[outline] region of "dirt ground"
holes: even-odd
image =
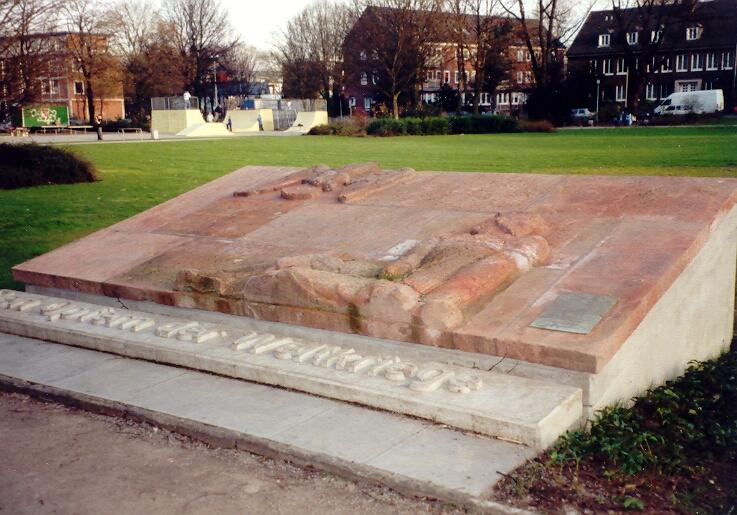
[[[451,507],[422,500],[403,497],[388,489],[351,483],[327,474],[303,469],[241,451],[212,448],[184,437],[144,424],[89,413],[55,404],[43,403],[22,395],[0,393],[0,513],[17,514],[72,513],[160,514],[231,513],[285,514],[304,513],[335,514],[380,514],[451,513]]]

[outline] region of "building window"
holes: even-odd
[[[661,42],[662,38],[663,31],[661,30],[655,30],[651,31],[651,43],[657,43]]]
[[[627,69],[626,62],[624,58],[618,58],[617,61],[617,74],[618,74],[622,75],[627,73]]]
[[[524,51],[522,50],[517,50],[517,62],[523,62],[524,60]]]
[[[368,80],[367,73],[365,72],[361,72],[360,79],[360,84],[362,85],[366,85],[368,84]]]
[[[524,75],[522,71],[518,71],[517,74],[517,83],[522,83],[524,80]]]
[[[712,52],[713,53],[710,53],[706,54],[706,69],[709,70],[716,70],[718,69],[718,65],[717,54]]]
[[[612,69],[612,60],[610,59],[604,59],[602,62],[602,71],[604,75],[611,75],[613,74]]]
[[[661,72],[671,72],[672,70],[672,65],[670,57],[663,57],[661,63]]]
[[[636,45],[638,42],[639,37],[639,33],[637,32],[628,32],[627,35],[627,41],[629,45]]]
[[[490,94],[488,93],[484,92],[480,93],[479,103],[482,105],[489,105],[490,103]]]
[[[443,74],[443,81],[445,84],[449,84],[450,82],[450,71],[445,70]]]
[[[722,55],[722,69],[726,70],[730,70],[733,68],[734,64],[733,56],[731,52],[723,52]]]
[[[372,102],[372,98],[370,97],[364,97],[364,108],[366,111],[370,111],[371,110]]]
[[[497,104],[501,105],[505,105],[509,104],[509,93],[500,93],[498,94],[497,95]]]
[[[715,82],[713,81],[705,81],[703,84],[703,90],[711,90],[715,89]]]
[[[366,61],[367,59],[367,53],[365,51],[361,51],[360,54],[360,60],[362,61]]]
[[[680,54],[682,55],[677,55],[676,67],[676,71],[679,72],[687,71],[688,63],[688,56],[684,54]]]
[[[355,96],[351,96],[348,100],[349,107],[355,107],[356,105],[356,100]]]
[[[601,47],[606,47],[610,46],[610,41],[611,37],[610,34],[603,34],[599,35],[599,41],[598,46]]]
[[[372,73],[372,84],[374,85],[378,84],[379,80],[379,76],[376,70],[375,69]]]
[[[75,81],[74,84],[74,88],[75,94],[79,95],[84,94],[84,86],[83,82],[79,81]]]
[[[660,87],[660,98],[666,98],[671,94],[671,90],[667,83],[662,83]]]
[[[459,84],[460,82],[460,75],[458,71],[456,71],[455,74],[455,84]]]
[[[651,101],[657,99],[656,94],[656,89],[654,84],[649,82],[646,86],[646,99]]]
[[[378,51],[374,49],[372,52],[371,56],[372,60],[379,60]]]
[[[686,39],[689,41],[697,40],[700,39],[703,29],[700,27],[688,27],[686,30]]]
[[[615,89],[616,95],[616,101],[624,101],[626,100],[625,91],[625,86],[623,85],[616,85]]]
[[[691,60],[691,69],[694,71],[699,71],[703,70],[704,62],[703,55],[701,54],[693,54]]]

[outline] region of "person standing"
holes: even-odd
[[[189,109],[190,105],[190,100],[191,96],[189,92],[187,91],[185,91],[183,95],[184,105],[185,109]]]
[[[102,118],[101,114],[97,114],[95,120],[95,126],[97,134],[97,139],[100,141],[104,140],[103,139]]]
[[[263,123],[263,119],[261,114],[260,111],[257,117],[257,120],[259,128],[259,131],[263,131],[264,130]]]

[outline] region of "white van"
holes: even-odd
[[[656,115],[685,115],[690,113],[699,114],[708,114],[724,111],[724,99],[723,92],[720,88],[719,90],[709,90],[673,93],[663,100],[652,112]]]

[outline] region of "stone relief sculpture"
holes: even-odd
[[[531,268],[549,263],[550,250],[546,237],[551,229],[544,219],[537,215],[513,212],[496,214],[469,230],[451,231],[420,241],[409,241],[399,245],[397,254],[376,260],[336,253],[297,255],[278,258],[266,271],[220,271],[182,270],[177,277],[174,289],[241,299],[248,303],[260,303],[339,313],[349,318],[351,328],[357,333],[379,337],[437,343],[444,333],[461,325],[470,312]],[[416,172],[406,169],[395,172],[381,171],[377,164],[369,163],[336,170],[321,166],[301,171],[263,189],[234,192],[234,196],[247,198],[278,190],[285,202],[300,201],[322,197],[345,203],[353,202],[411,179]]]

